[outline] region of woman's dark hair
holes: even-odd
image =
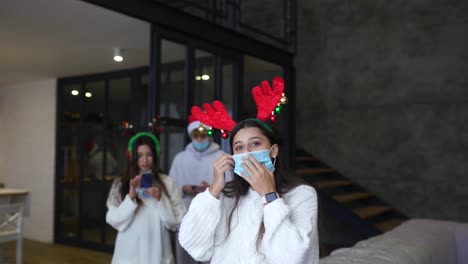
[[[122,201],[128,193],[130,188],[129,186],[130,180],[140,173],[140,170],[138,166],[138,148],[143,145],[147,145],[150,149],[153,157],[153,168],[152,166],[153,179],[164,194],[169,198],[169,194],[165,185],[161,178],[159,165],[155,142],[150,137],[146,136],[141,136],[133,142],[132,152],[129,159],[127,161],[127,165],[126,170],[122,178],[122,184],[120,190]],[[142,204],[139,198],[137,199],[138,204]]]
[[[231,229],[231,223],[234,211],[235,211],[239,203],[241,197],[246,195],[250,187],[249,183],[241,177],[234,175],[232,181],[228,182],[222,192],[227,197],[235,199],[235,203],[231,209],[229,214],[227,226],[228,230],[227,236],[229,236]],[[274,174],[276,192],[281,196],[301,183],[296,179],[289,176],[287,172],[282,170],[283,160],[279,152],[276,159],[275,168]],[[246,128],[255,127],[259,129],[264,136],[266,136],[272,145],[277,144],[279,145],[280,141],[271,128],[266,124],[257,119],[247,119],[237,123],[230,134],[230,146],[233,147],[233,140],[235,136],[241,129]],[[263,220],[259,227],[256,244],[257,252],[259,249],[260,243],[263,237],[265,230]]]

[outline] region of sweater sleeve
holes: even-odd
[[[175,180],[176,184],[178,187],[180,194],[183,198],[184,195],[183,190],[183,185],[184,185],[182,177],[181,165],[180,163],[181,153],[178,153],[175,157],[172,163],[172,165],[169,172],[170,177],[171,177]]]
[[[265,230],[264,237],[262,241],[263,250],[270,263],[310,263],[312,264],[319,263],[319,258],[317,226],[317,198],[315,190],[312,187],[303,185],[291,190],[291,197],[288,197],[288,206],[283,198],[278,199],[270,204],[264,206],[264,218]]]
[[[179,240],[182,247],[197,261],[207,261],[211,259],[214,250],[216,230],[221,218],[221,201],[212,196],[208,189],[204,192],[199,194],[193,199],[188,212],[184,217],[179,232]]]
[[[124,200],[121,202],[119,188],[120,190],[120,180],[115,180],[111,188],[107,202],[108,210],[106,214],[106,222],[120,232],[126,229],[130,225],[133,220],[135,212],[138,206],[136,202],[126,195]]]
[[[160,218],[162,222],[167,229],[174,230],[178,227],[182,220],[182,218],[186,211],[185,205],[182,199],[177,186],[172,178],[166,175],[164,181],[169,194],[169,197],[162,195],[159,202],[153,199],[150,200],[156,201],[156,206],[160,213]]]

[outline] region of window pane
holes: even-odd
[[[253,57],[248,56],[244,56],[244,84],[243,99],[241,103],[242,107],[241,111],[239,114],[240,120],[251,117],[256,117],[257,111],[256,105],[251,93],[252,88],[257,85],[260,85],[261,81],[266,80],[271,83],[272,79],[277,76],[283,76],[283,71],[281,66]]]
[[[63,163],[62,169],[59,173],[59,179],[60,183],[67,184],[78,184],[80,175],[80,166],[78,137],[77,135],[73,136],[64,132],[61,137],[59,159]]]
[[[234,99],[233,101],[234,93],[233,87],[234,81],[233,77],[235,73],[233,72],[234,68],[232,61],[223,60],[222,79],[222,100],[224,104],[231,117],[233,116],[233,109]],[[228,153],[232,153],[231,152],[230,144],[228,139],[224,139],[220,138],[220,145],[222,150]]]
[[[204,103],[214,101],[214,58],[213,54],[199,50],[196,50],[195,55],[195,75],[194,104],[200,106]]]
[[[162,68],[161,75],[160,115],[164,117],[175,118],[186,118],[184,97],[185,99],[185,92],[184,88],[185,84],[185,58],[186,50],[185,45],[178,44],[167,40],[162,40],[161,55],[161,64]]]
[[[112,126],[115,127],[123,120],[130,121],[130,110],[131,86],[130,78],[121,78],[119,79],[113,79],[109,81],[109,121]]]
[[[88,183],[94,181],[102,181],[104,172],[104,161],[105,157],[103,135],[94,134],[97,132],[95,130],[91,130],[83,130],[82,134],[83,138],[83,155],[84,159],[83,176],[83,182]]]
[[[105,181],[111,182],[117,177],[121,176],[124,172],[127,160],[126,157],[126,151],[129,139],[129,136],[122,136],[120,131],[113,130],[110,136],[106,136],[106,167],[104,177]]]
[[[91,125],[97,128],[103,128],[104,120],[104,114],[106,109],[105,100],[105,81],[97,81],[95,82],[89,82],[85,84],[85,88],[82,95],[84,99],[84,120],[86,124]]]
[[[239,1],[240,17],[240,23],[247,25],[256,29],[264,33],[277,38],[281,39],[285,38],[283,31],[285,19],[284,15],[284,11],[285,1]],[[262,12],[255,12],[252,10],[269,10]],[[262,36],[259,34],[254,34],[258,39]],[[265,5],[268,5],[267,9],[265,9]]]
[[[178,152],[182,151],[185,147],[185,137],[187,132],[186,127],[168,126],[164,128],[164,132],[160,134],[161,152],[165,155],[161,155],[160,162],[161,169],[166,172],[168,172],[170,168],[170,163]]]
[[[62,93],[62,103],[63,107],[62,124],[64,125],[72,123],[79,121],[81,117],[81,113],[82,91],[80,84],[70,84],[72,85],[67,85],[63,88]]]
[[[61,231],[61,236],[68,238],[76,238],[78,233],[78,193],[77,189],[71,189],[65,188],[62,192],[62,198],[60,202],[60,206],[59,210],[60,214],[59,220],[59,224]]]
[[[222,75],[222,100],[224,103],[227,109],[232,109],[233,101],[233,71],[233,64],[231,63],[225,63],[223,64]]]
[[[80,216],[81,228],[81,237],[83,240],[95,242],[99,243],[101,240],[103,229],[100,227],[103,222],[104,213],[103,211],[105,203],[103,197],[103,193],[101,190],[94,188],[90,188],[88,187],[82,191],[81,203],[81,212]]]
[[[148,108],[148,97],[149,79],[149,75],[146,73],[140,77],[139,87],[136,87],[135,91],[132,91],[132,102],[138,102],[131,105],[131,113],[130,115],[134,126],[135,124],[137,128],[146,128],[147,126],[148,118],[146,117]],[[133,98],[137,98],[134,101]]]

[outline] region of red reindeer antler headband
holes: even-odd
[[[269,119],[274,122],[276,121],[275,114],[279,114],[281,111],[281,105],[287,104],[287,99],[284,94],[284,80],[280,77],[275,77],[273,80],[273,90],[270,86],[269,83],[265,80],[261,82],[261,87],[255,86],[252,90],[252,94],[256,103],[257,107],[257,119],[258,119],[264,122]]]
[[[195,116],[203,125],[219,129],[221,130],[223,139],[228,137],[227,132],[232,130],[236,123],[231,117],[227,111],[224,105],[221,101],[214,101],[211,105],[207,103],[203,104],[204,111],[197,106],[193,106],[191,110],[193,116]],[[207,133],[210,135],[213,133]],[[209,130],[212,128],[208,128]]]
[[[284,94],[284,80],[280,77],[275,77],[273,80],[273,90],[267,81],[262,81],[261,86],[255,86],[251,91],[257,106],[257,118],[263,122],[269,120],[273,122],[276,121],[276,114],[279,114],[283,105],[287,103],[287,99]],[[221,101],[214,101],[211,105],[206,102],[203,106],[204,110],[203,110],[197,106],[193,106],[191,110],[193,116],[199,120],[204,125],[210,127],[207,129],[215,128],[221,130],[223,139],[228,137],[228,132],[232,130],[236,123],[231,117]]]

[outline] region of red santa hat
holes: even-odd
[[[187,128],[188,135],[191,136],[192,131],[199,128],[201,123],[200,121],[191,115],[188,117],[189,123],[189,124]]]

